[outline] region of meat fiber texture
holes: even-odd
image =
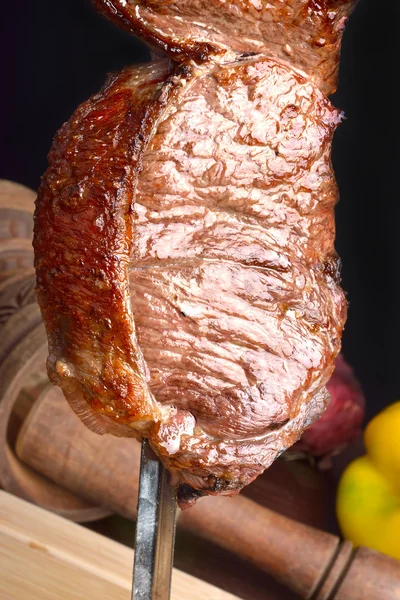
[[[34,242],[38,297],[49,339],[48,373],[86,425],[99,433],[146,438],[170,473],[182,508],[206,494],[235,494],[267,468],[322,413],[330,399],[325,386],[332,372],[346,316],[346,301],[339,284],[339,260],[334,250],[336,188],[330,158],[331,140],[341,116],[322,92],[336,70],[343,15],[351,7],[349,2],[323,2],[321,11],[304,21],[297,16],[317,2],[261,3],[259,27],[253,28],[257,14],[248,2],[190,2],[179,4],[174,2],[106,2],[98,3],[125,27],[152,39],[164,28],[157,41],[177,60],[165,58],[112,75],[100,92],[81,105],[56,136],[37,198]],[[336,34],[328,53],[322,43],[307,54],[308,34],[325,33],[328,20]],[[303,57],[290,66],[276,49],[278,37],[290,38],[295,57]],[[254,53],[254,40],[247,40],[241,19],[248,14],[249,30],[258,32],[261,52]],[[172,32],[179,16],[194,23],[173,37]],[[135,18],[153,10],[152,25],[138,25]],[[199,10],[208,28],[194,26]],[[238,41],[227,47],[234,30]],[[299,68],[307,63],[313,75]]]

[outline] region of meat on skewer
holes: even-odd
[[[334,249],[334,208],[338,194],[330,161],[331,139],[342,117],[320,89],[332,92],[344,15],[351,2],[257,1],[222,2],[232,16],[215,18],[219,2],[208,3],[184,2],[184,11],[201,9],[210,29],[192,27],[169,40],[161,33],[158,43],[176,57],[126,69],[110,78],[100,92],[81,105],[56,136],[37,200],[34,241],[38,296],[49,339],[48,371],[52,381],[61,386],[68,401],[87,426],[100,433],[147,438],[177,485],[180,506],[188,506],[201,494],[236,494],[297,440],[305,428],[321,414],[330,399],[325,387],[333,369],[346,316],[346,302],[339,284],[339,260]],[[166,14],[168,36],[178,9],[177,2],[104,2],[103,8],[153,42]],[[254,40],[233,35],[236,25],[241,32],[243,10],[260,3],[260,52],[254,54]],[[267,31],[291,40],[293,67],[263,35]],[[154,13],[152,29],[133,20],[143,9]],[[311,36],[326,35],[328,47],[321,42],[311,47]],[[268,11],[279,8],[282,21],[269,20]],[[210,34],[208,55],[204,50],[207,30]]]

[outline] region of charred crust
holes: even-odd
[[[249,52],[244,52],[240,55],[239,59],[244,59],[250,57],[256,56],[259,53],[252,51],[247,51]]]
[[[320,269],[322,273],[326,276],[330,277],[335,283],[339,285],[341,281],[342,261],[338,255],[334,255],[329,257],[321,264]]]
[[[286,265],[278,264],[278,262],[266,261],[259,260],[259,259],[255,257],[253,258],[248,258],[242,261],[241,262],[247,266],[253,266],[270,270],[282,274],[289,273],[291,270],[290,264]]]
[[[193,69],[187,64],[181,64],[175,69],[174,73],[174,77],[178,76],[184,78],[189,78],[193,73]]]
[[[207,495],[206,493],[200,490],[196,490],[187,484],[179,484],[177,491],[177,496],[178,502],[180,506],[190,506],[194,504],[198,499]]]
[[[177,496],[178,502],[181,507],[190,507],[200,498],[211,494],[211,495],[229,492],[236,492],[242,488],[244,484],[236,480],[231,480],[218,477],[214,475],[204,478],[204,483],[201,490],[192,488],[189,484],[180,484],[177,490]]]
[[[225,479],[212,475],[207,478],[207,487],[203,488],[203,490],[209,493],[218,493],[230,491],[234,491],[242,488],[243,484],[236,480]]]
[[[174,92],[178,92],[180,87],[188,80],[193,76],[193,70],[191,66],[186,64],[178,64],[163,84],[156,99],[157,103],[163,106],[170,100],[171,96]]]
[[[223,491],[227,488],[227,484],[228,482],[220,478],[215,476],[212,476],[208,478],[208,490],[214,492],[219,492]]]
[[[269,425],[269,429],[272,431],[278,430],[279,429],[285,426],[290,420],[289,418],[279,422],[273,422]]]

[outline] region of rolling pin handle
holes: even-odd
[[[350,542],[346,541],[340,545],[339,550],[334,559],[310,600],[394,600],[400,598],[400,565],[399,561],[380,553],[364,547],[354,548]]]
[[[332,559],[317,585],[314,591],[306,600],[332,600],[336,597],[336,593],[339,589],[342,582],[346,576],[347,572],[354,557],[354,549],[352,543],[345,541],[338,544],[337,548],[333,555]]]

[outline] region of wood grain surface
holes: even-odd
[[[0,600],[87,600],[97,598],[104,600],[129,600],[132,580],[133,551],[120,544],[0,490]],[[236,596],[232,595],[174,568],[172,582],[172,600],[235,600]]]

